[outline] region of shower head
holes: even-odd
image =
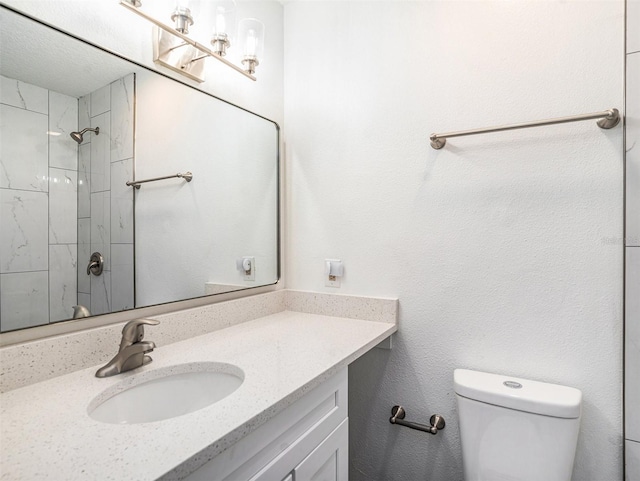
[[[70,133],[70,137],[80,145],[83,141],[83,135],[88,131],[95,132],[96,135],[99,135],[99,127],[95,127],[97,128],[86,128],[79,132],[72,132]]]

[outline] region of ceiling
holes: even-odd
[[[6,9],[0,7],[0,72],[3,76],[15,79],[75,97],[80,97],[98,89],[138,69],[136,65],[59,32]]]

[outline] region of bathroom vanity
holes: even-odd
[[[157,317],[161,324],[147,329],[145,338],[159,345],[151,354],[153,362],[135,370],[103,379],[94,377],[98,364],[6,392],[0,396],[2,444],[0,467],[2,479],[90,479],[139,480],[171,479],[208,480],[271,480],[312,479],[315,474],[331,473],[327,479],[348,479],[347,365],[396,331],[397,300],[384,300],[388,306],[375,312],[371,299],[298,293],[282,291]],[[157,377],[176,372],[205,370],[215,365],[242,379],[241,385],[223,399],[201,409],[159,421],[128,424],[105,423],[91,418],[92,410],[113,395]],[[178,331],[188,322],[209,324],[226,311],[230,320],[212,332],[167,344],[171,329]],[[275,313],[266,316],[254,311],[254,320],[243,319],[242,304],[275,303]],[[77,332],[55,347],[40,343],[39,348],[62,349],[79,341]],[[13,363],[11,347],[0,350],[4,367]],[[95,330],[95,343],[103,342],[107,331]],[[117,335],[109,343],[115,352],[119,339]],[[20,358],[29,353],[29,345],[23,345]],[[123,328],[119,325],[109,336]]]
[[[348,481],[348,462],[347,371],[344,367],[334,376],[321,384],[256,430],[185,478],[190,481],[219,480],[246,480],[258,481],[279,480],[288,481],[292,479],[305,480],[320,479]]]

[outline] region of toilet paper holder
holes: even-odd
[[[443,417],[437,414],[432,415],[430,418],[430,427],[424,424],[407,421],[403,421],[406,415],[406,410],[401,406],[397,405],[392,408],[391,412],[392,416],[389,420],[391,424],[396,424],[432,434],[433,436],[445,427],[445,421]]]

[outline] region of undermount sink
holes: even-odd
[[[236,366],[223,363],[190,363],[152,370],[136,374],[104,391],[91,402],[88,408],[89,416],[98,421],[115,424],[135,424],[166,420],[202,409],[227,397],[239,388],[244,379],[244,372]]]

